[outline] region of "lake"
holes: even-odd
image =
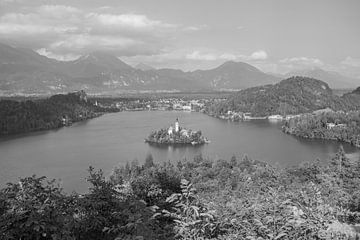
[[[305,161],[312,161],[318,158],[323,161],[327,161],[338,149],[341,144],[333,141],[313,140],[302,139],[282,133],[280,123],[272,123],[266,120],[256,120],[245,122],[231,122],[210,117],[201,113],[168,111],[143,111],[139,112],[127,112],[113,113],[56,130],[32,133],[8,137],[0,139],[0,182],[2,187],[8,182],[15,182],[21,177],[34,175],[60,179],[62,186],[66,192],[76,191],[80,193],[87,190],[88,185],[85,179],[87,175],[87,170],[90,165],[97,169],[102,168],[106,175],[110,174],[114,166],[136,159],[142,163],[148,154],[152,154],[155,162],[174,161],[185,158],[190,159],[199,154],[216,159],[220,158],[229,160],[233,154],[240,158],[245,154],[254,159],[260,160],[283,167],[295,165]],[[204,136],[210,140],[211,144],[195,147],[191,146],[175,147],[159,147],[148,145],[144,141],[151,131],[166,127],[174,123],[177,117],[181,126],[195,130],[201,130]],[[343,144],[346,153],[353,158],[359,158],[360,150],[347,144]]]

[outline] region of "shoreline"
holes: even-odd
[[[352,142],[349,140],[342,139],[335,137],[329,137],[311,136],[304,135],[301,133],[297,133],[283,125],[282,128],[282,132],[286,134],[301,138],[305,139],[316,140],[321,140],[332,141],[336,142],[349,144],[357,148],[360,148],[360,144],[356,144]]]
[[[35,133],[39,133],[47,131],[54,131],[59,130],[63,128],[72,126],[73,124],[82,122],[84,121],[94,119],[103,116],[103,115],[109,113],[107,112],[97,112],[99,113],[94,113],[94,115],[90,117],[79,119],[81,120],[71,120],[71,123],[69,124],[65,124],[60,126],[45,128],[41,128],[27,131],[17,132],[6,134],[2,133],[1,135],[0,133],[0,141],[5,139],[14,137],[15,138],[18,136],[25,134]]]

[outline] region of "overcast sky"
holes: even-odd
[[[360,77],[360,0],[354,0],[200,0],[80,0],[0,0],[0,41],[11,45],[29,47],[46,56],[63,60],[70,60],[93,51],[105,51],[114,54],[130,64],[142,62],[158,68],[163,67],[179,68],[187,70],[212,68],[228,60],[243,61],[254,65],[267,72],[282,73],[299,69],[319,67],[328,70],[338,71],[345,74]]]

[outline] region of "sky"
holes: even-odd
[[[0,0],[0,41],[14,46],[30,48],[43,55],[60,60],[73,60],[82,55],[95,51],[107,52],[115,55],[125,62],[134,65],[141,62],[157,68],[178,68],[186,71],[198,69],[207,69],[215,67],[229,60],[246,62],[255,66],[266,72],[281,74],[304,69],[319,68],[339,72],[345,75],[360,78],[360,0],[203,0],[62,0]]]

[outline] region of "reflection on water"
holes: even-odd
[[[75,124],[70,127],[60,129],[56,131],[48,131],[19,135],[0,139],[0,180],[2,185],[9,181],[15,181],[20,177],[28,176],[34,174],[47,176],[51,178],[62,178],[64,189],[69,192],[73,190],[81,192],[86,190],[87,186],[85,179],[87,175],[87,169],[90,165],[104,170],[108,175],[114,166],[136,159],[143,162],[147,154],[152,154],[156,162],[171,161],[176,161],[180,159],[191,159],[195,156],[201,154],[206,157],[228,159],[235,154],[239,159],[245,154],[253,158],[282,166],[296,165],[304,161],[311,161],[318,158],[325,161],[338,150],[339,143],[332,141],[311,140],[298,138],[282,133],[280,123],[270,123],[265,120],[260,120],[236,123],[217,119],[199,113],[177,112],[124,112],[104,115],[98,118]],[[166,146],[162,147],[149,145],[143,141],[151,131],[167,127],[174,122],[179,117],[180,125],[195,130],[201,130],[204,136],[212,142],[201,146]],[[345,151],[354,158],[359,158],[359,150],[347,144],[343,144]]]

